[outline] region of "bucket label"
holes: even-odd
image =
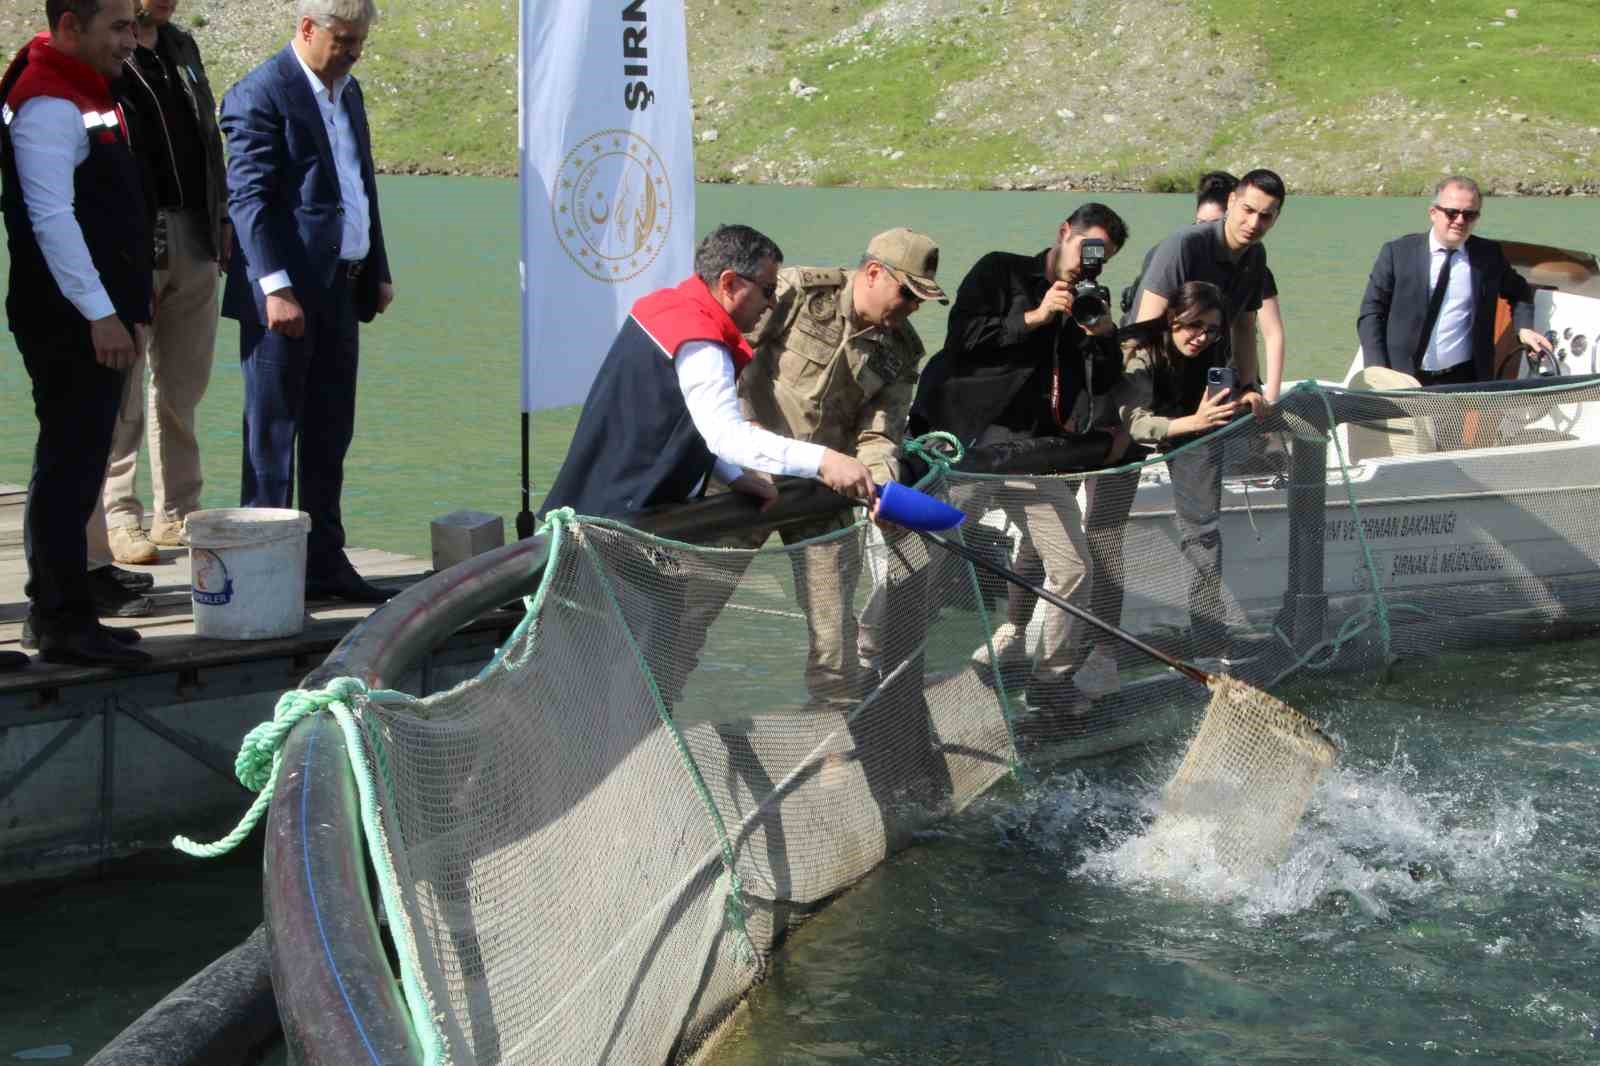
[[[192,597],[195,602],[215,606],[226,605],[233,599],[234,587],[225,564],[219,555],[208,549],[191,547],[192,585]]]

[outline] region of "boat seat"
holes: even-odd
[[[1348,427],[1348,445],[1349,461],[1353,463],[1367,459],[1426,454],[1438,450],[1431,418],[1411,417],[1361,423],[1351,423]],[[1420,382],[1410,375],[1385,367],[1364,367],[1352,376],[1347,387],[1354,391],[1380,391],[1421,388]]]

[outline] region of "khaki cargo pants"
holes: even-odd
[[[1077,481],[1040,480],[995,482],[989,506],[1003,508],[1009,522],[1019,530],[1022,539],[1012,568],[1023,576],[1038,581],[1047,590],[1078,607],[1088,609],[1090,586],[1087,578],[1090,553],[1082,515],[1076,499]],[[1060,609],[1046,604],[1042,620],[1040,650],[1033,676],[1045,680],[1064,680],[1089,650],[1077,646],[1076,620]],[[1012,584],[1009,588],[1007,620],[1024,632],[1038,602],[1038,597]],[[981,446],[1029,436],[994,424],[982,432],[976,444]]]
[[[816,700],[853,701],[861,696],[862,674],[858,651],[858,628],[853,605],[862,565],[862,536],[858,533],[814,544],[790,555],[799,606],[806,618],[809,639],[805,678],[808,692]],[[849,528],[858,518],[852,508],[816,520],[777,531],[786,546]],[[773,532],[765,529],[725,539],[720,546],[759,549]]]
[[[127,371],[127,386],[114,434],[103,497],[105,525],[113,528],[141,524],[145,511],[136,484],[138,450],[147,428],[154,495],[152,522],[179,523],[201,504],[202,470],[195,425],[197,409],[210,381],[218,323],[218,264],[211,256],[203,211],[165,210],[167,260],[153,275],[156,307],[148,356],[150,379],[147,404],[145,385],[146,359],[142,358]]]

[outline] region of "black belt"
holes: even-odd
[[[1452,384],[1469,383],[1476,380],[1475,366],[1472,360],[1468,359],[1441,370],[1431,371],[1419,368],[1416,374],[1419,383],[1425,386],[1441,384]]]
[[[354,281],[360,278],[365,268],[365,259],[360,260],[340,260],[339,269],[348,280]]]

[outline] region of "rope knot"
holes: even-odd
[[[295,690],[285,693],[276,703],[273,719],[256,725],[245,735],[235,762],[235,774],[243,786],[260,794],[237,827],[222,840],[210,845],[203,845],[183,837],[174,838],[174,847],[197,857],[214,857],[230,851],[251,831],[270,801],[277,776],[281,748],[289,733],[299,721],[336,705],[347,710],[352,697],[369,692],[368,687],[360,678],[336,678],[321,690]]]
[[[953,465],[960,462],[964,456],[964,449],[958,438],[948,432],[934,431],[915,438],[906,439],[901,446],[906,452],[920,458],[942,473],[948,474]]]
[[[569,526],[575,523],[577,519],[577,513],[571,506],[556,508],[547,513],[544,520],[536,531],[536,535],[541,534],[552,527]]]

